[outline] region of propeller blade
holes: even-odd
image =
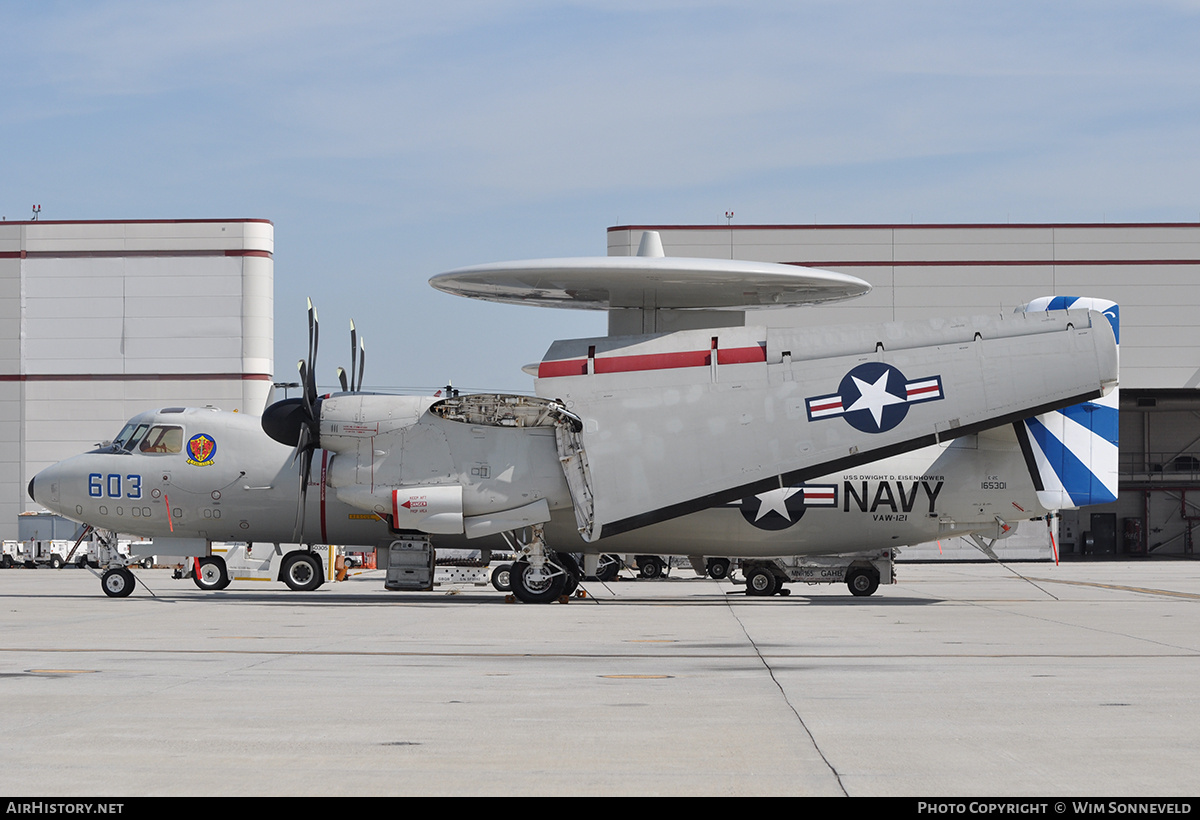
[[[356,391],[360,391],[362,387],[363,377],[365,369],[365,339],[359,339],[359,360],[357,382],[355,389]]]
[[[300,426],[295,449],[291,462],[294,466],[304,451],[309,450],[310,440],[310,429],[308,424],[305,423]]]
[[[308,369],[304,360],[298,360],[298,369],[301,386],[302,397],[305,410],[305,422],[307,423],[313,416],[313,405],[308,393]]]
[[[345,369],[339,366],[337,369],[337,375],[342,392],[348,392],[349,388],[347,380],[347,375]]]
[[[315,309],[309,298],[309,345],[308,378],[304,388],[310,404],[315,404],[317,396],[315,367],[319,338],[319,320]]]
[[[304,527],[306,516],[306,505],[307,489],[310,477],[313,453],[311,447],[300,452],[301,462],[299,473],[300,485],[300,495],[297,515],[298,520],[294,535],[296,543],[304,544]]]
[[[357,337],[355,325],[353,319],[350,319],[351,358],[350,363],[351,365],[349,382],[351,389],[356,389],[356,383],[355,379],[356,373],[355,362],[357,342]]]

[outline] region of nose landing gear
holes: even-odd
[[[101,577],[102,590],[110,597],[128,597],[133,591],[136,585],[136,581],[132,573],[125,566],[108,569]]]

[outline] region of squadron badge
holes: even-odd
[[[196,466],[208,466],[212,464],[216,449],[215,439],[206,434],[197,434],[187,441],[187,463]]]

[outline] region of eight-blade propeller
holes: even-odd
[[[309,338],[308,359],[298,361],[302,395],[297,398],[288,398],[274,403],[265,409],[261,422],[263,430],[274,440],[295,448],[292,463],[299,464],[300,494],[295,535],[297,542],[302,543],[307,491],[310,480],[314,452],[320,445],[320,409],[322,398],[318,396],[316,384],[316,358],[319,340],[319,320],[310,298],[308,305]],[[348,381],[344,368],[338,367],[338,376],[343,392],[356,392],[361,389],[365,362],[365,344],[358,336],[351,320],[351,371]]]

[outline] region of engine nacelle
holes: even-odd
[[[551,511],[573,504],[557,446],[557,428],[576,430],[580,420],[554,402],[534,397],[491,394],[479,394],[441,399],[338,394],[322,401],[320,445],[335,453],[327,471],[327,482],[341,501],[392,520],[394,529],[439,534],[464,534],[471,539],[549,521]]]

